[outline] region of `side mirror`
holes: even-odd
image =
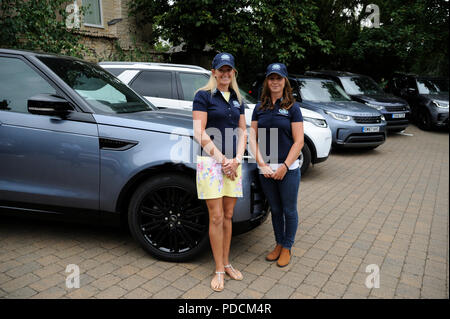
[[[66,99],[50,94],[39,94],[28,99],[28,111],[33,114],[44,115],[54,115],[63,116],[74,110],[70,103]]]

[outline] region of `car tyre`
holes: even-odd
[[[309,167],[311,162],[311,152],[307,144],[305,143],[302,149],[303,158],[303,162],[301,168],[301,173],[302,175],[305,174]]]
[[[180,262],[190,260],[206,249],[209,243],[208,229],[209,225],[209,218],[207,208],[203,201],[198,199],[196,190],[195,179],[181,174],[167,174],[155,176],[138,187],[131,198],[128,211],[128,222],[131,233],[135,240],[149,253],[159,259],[174,262]]]
[[[432,127],[431,117],[429,113],[426,109],[422,109],[418,114],[418,118],[417,121],[419,128],[421,128],[423,130],[430,130]]]

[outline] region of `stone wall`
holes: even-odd
[[[122,59],[136,56],[135,52],[139,52],[142,59],[157,61],[164,60],[161,54],[149,49],[144,40],[151,36],[151,23],[137,28],[135,18],[128,15],[128,5],[131,0],[101,0],[102,12],[102,27],[84,26],[82,17],[79,32],[82,36],[82,43],[88,47],[90,54],[85,55],[85,59],[97,62],[103,60]],[[123,19],[113,25],[108,25],[108,22],[114,19]],[[79,7],[82,5],[82,0],[76,0]]]

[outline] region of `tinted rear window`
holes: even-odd
[[[163,71],[142,71],[137,77],[131,84],[131,86],[135,91],[144,96],[163,98],[172,99],[172,73]]]

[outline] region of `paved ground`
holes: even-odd
[[[213,269],[212,257],[208,251],[194,262],[177,264],[158,261],[144,253],[125,232],[100,227],[40,222],[2,217],[0,224],[0,298],[294,298],[448,298],[449,249],[448,245],[449,217],[449,134],[445,132],[423,132],[412,126],[405,131],[415,136],[391,135],[386,143],[373,151],[333,152],[328,160],[312,169],[301,181],[299,203],[300,223],[291,264],[283,269],[265,261],[264,256],[273,245],[273,235],[270,220],[255,230],[234,238],[232,244],[232,261],[235,267],[242,269],[245,277],[242,282],[226,281],[226,289],[221,293],[212,292],[209,285]],[[66,276],[65,269],[68,264],[78,264],[81,272],[81,288],[68,290],[65,284]],[[365,286],[366,268],[370,263],[380,267],[380,288],[369,289]]]

